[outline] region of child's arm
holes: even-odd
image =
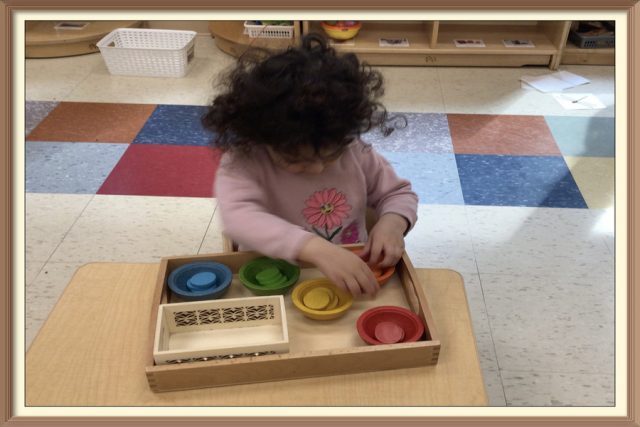
[[[374,208],[378,216],[378,220],[369,233],[369,238],[366,244],[362,255],[372,264],[378,263],[382,266],[390,266],[398,262],[404,250],[404,237],[417,221],[417,212],[418,198],[416,193],[412,191],[410,182],[397,176],[395,172],[387,160],[372,149],[363,149],[360,154],[362,167],[367,178],[368,204]]]
[[[267,208],[266,194],[262,186],[259,178],[253,175],[250,165],[231,165],[223,159],[216,175],[215,190],[225,234],[233,240],[265,255],[295,262],[302,247],[313,235],[300,226],[291,223],[269,212]]]
[[[374,294],[378,291],[379,286],[372,271],[363,261],[359,256],[354,253],[317,236],[313,236],[311,239],[307,240],[299,255],[300,260],[309,262],[313,264],[334,283],[354,295],[359,295],[363,293],[370,294]]]
[[[265,255],[294,262],[305,261],[312,263],[335,284],[357,296],[363,293],[374,294],[378,289],[378,285],[372,272],[360,257],[311,233],[300,227],[270,213],[267,208],[266,192],[261,187],[261,179],[253,175],[250,165],[230,166],[223,160],[216,176],[216,194],[226,234],[234,240]]]

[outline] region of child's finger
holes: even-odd
[[[358,279],[365,294],[371,295],[375,295],[379,289],[379,285],[373,274],[371,270],[367,266],[366,270],[364,270],[358,275]]]
[[[368,262],[369,265],[376,265],[382,255],[383,250],[383,246],[382,243],[378,243],[378,241],[374,241],[371,246]]]
[[[345,284],[350,293],[355,296],[359,296],[362,294],[362,290],[359,283],[354,279],[347,279],[346,281],[345,279]]]
[[[401,250],[397,248],[385,248],[384,253],[385,255],[383,260],[379,264],[380,267],[389,267],[395,265],[399,260],[402,254]]]
[[[367,242],[361,251],[357,254],[361,259],[366,260],[368,259],[371,247],[371,240],[368,240]]]

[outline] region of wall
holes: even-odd
[[[210,34],[208,27],[209,20],[200,20],[198,21],[145,21],[145,28],[161,29],[182,30],[186,30],[195,31],[200,34]]]

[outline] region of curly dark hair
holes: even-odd
[[[272,54],[263,50],[251,49],[240,57],[235,67],[223,80],[224,91],[215,98],[202,119],[204,127],[216,133],[213,145],[225,150],[249,153],[255,146],[268,145],[276,152],[295,157],[301,147],[312,147],[317,155],[328,150],[339,151],[373,127],[384,123],[387,119],[387,111],[378,100],[384,94],[382,74],[365,63],[361,63],[353,53],[338,55],[322,35],[313,33],[304,36],[299,47],[291,47],[284,51]]]

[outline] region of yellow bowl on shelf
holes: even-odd
[[[334,24],[329,23],[326,21],[322,21],[321,26],[328,36],[334,39],[339,40],[349,40],[357,35],[362,25],[361,21],[331,21],[336,23]]]
[[[291,296],[294,306],[307,317],[316,320],[330,320],[335,319],[343,315],[353,304],[353,296],[339,288],[329,280],[325,278],[320,278],[300,282],[293,290]]]

